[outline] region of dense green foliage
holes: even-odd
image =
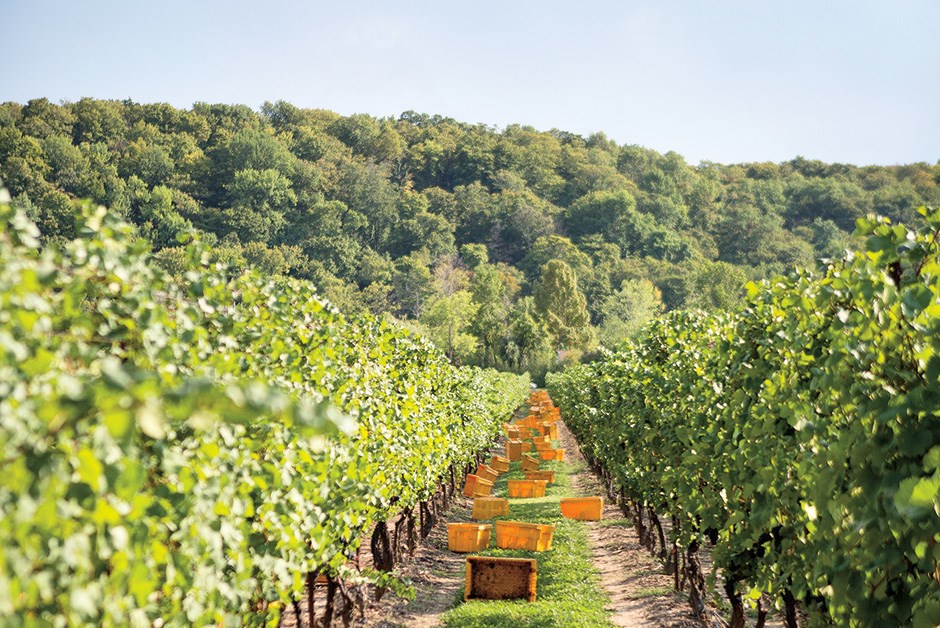
[[[501,130],[408,112],[393,120],[297,108],[282,102],[262,106],[260,113],[244,106],[198,104],[186,111],[165,105],[85,99],[59,106],[41,99],[0,105],[0,177],[47,237],[75,235],[69,198],[89,198],[139,226],[170,268],[180,269],[175,233],[194,226],[234,265],[254,264],[267,272],[312,279],[325,297],[345,311],[391,312],[424,327],[458,361],[502,368],[542,370],[555,361],[556,348],[590,350],[591,339],[616,337],[659,308],[644,298],[638,311],[611,316],[604,306],[625,281],[651,281],[667,310],[684,307],[723,308],[737,302],[743,283],[822,256],[841,255],[855,220],[871,211],[912,223],[911,206],[940,203],[939,166],[859,167],[798,159],[783,163],[688,166],[679,155],[617,144],[599,133],[586,138],[561,131],[542,132],[515,124]],[[536,342],[532,330],[544,328],[550,314],[528,300],[547,262],[556,258],[572,268],[596,332]],[[557,335],[562,329],[550,322],[547,330]]]
[[[860,220],[857,234],[865,248],[816,270],[749,285],[744,305],[729,314],[674,313],[652,323],[642,340],[602,359],[549,377],[548,387],[589,457],[605,467],[630,498],[661,515],[676,517],[675,538],[683,549],[710,539],[714,566],[739,593],[782,595],[788,591],[818,618],[828,617],[838,625],[936,626],[940,621],[940,241],[940,211],[921,210],[924,220],[918,230],[871,219]]]
[[[198,241],[179,250],[180,282],[167,275],[137,233],[113,213],[89,204],[62,214],[78,237],[50,239],[40,248],[37,227],[0,197],[0,511],[0,617],[28,624],[150,625],[159,617],[169,626],[275,622],[281,602],[300,597],[308,572],[333,572],[348,560],[368,526],[431,497],[452,465],[465,465],[497,435],[502,421],[523,398],[529,381],[519,376],[454,365],[428,341],[387,322],[369,317],[343,316],[316,297],[308,281],[231,270]],[[258,612],[264,599],[271,616]]]

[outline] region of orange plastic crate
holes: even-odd
[[[522,441],[518,440],[506,440],[506,457],[511,461],[517,461],[521,460],[522,452]]]
[[[501,456],[497,455],[493,455],[489,462],[489,466],[494,469],[500,473],[504,473],[509,471],[510,467],[510,460],[506,457]]]
[[[534,471],[540,468],[541,461],[537,456],[533,456],[529,454],[522,455],[522,467],[523,471]]]
[[[509,513],[509,503],[506,498],[494,497],[478,497],[474,499],[471,518],[477,520],[489,519],[498,516],[507,516]]]
[[[473,497],[490,496],[494,485],[494,483],[483,478],[477,478],[476,485],[474,490]]]
[[[477,476],[494,483],[497,479],[500,473],[485,464],[480,464],[477,469],[476,474]]]
[[[581,498],[564,498],[560,500],[560,508],[563,516],[570,519],[585,520],[599,520],[602,518],[603,502],[603,497],[583,497]]]
[[[532,480],[544,480],[551,484],[555,482],[555,470],[536,470],[534,471],[525,471],[524,473],[525,479]]]
[[[546,551],[551,549],[554,526],[513,521],[496,521],[495,525],[496,531],[496,546],[505,549],[521,549],[533,551]]]
[[[480,551],[488,547],[490,541],[492,528],[491,524],[455,523],[448,523],[448,549],[453,552],[459,552],[464,553],[469,552]]]
[[[507,483],[507,493],[510,498],[527,498],[544,497],[548,482],[544,480],[509,480]]]
[[[478,556],[468,556],[466,563],[466,576],[464,600],[479,599],[523,599],[533,603],[536,599],[537,561],[533,559],[505,558]]]
[[[493,482],[488,481],[485,479],[473,474],[469,474],[466,479],[463,494],[468,497],[488,496],[492,490]]]
[[[550,450],[540,451],[539,453],[541,460],[554,460],[563,461],[564,455],[564,449],[548,449]]]

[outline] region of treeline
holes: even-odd
[[[73,236],[76,229],[69,199],[89,198],[139,226],[170,270],[182,268],[176,233],[197,228],[228,262],[313,280],[325,296],[344,310],[391,314],[421,326],[455,361],[537,372],[554,363],[559,349],[577,353],[633,333],[645,320],[662,311],[684,307],[724,308],[739,297],[743,282],[843,251],[856,219],[872,212],[912,222],[914,206],[940,203],[940,166],[923,164],[861,167],[799,159],[784,163],[688,166],[680,155],[617,144],[599,133],[587,137],[514,125],[501,130],[410,112],[385,120],[265,102],[259,113],[246,106],[197,104],[187,111],[166,105],[86,99],[60,105],[39,99],[0,105],[0,177],[48,238]]]
[[[641,339],[600,360],[548,375],[548,385],[588,459],[605,475],[610,490],[633,517],[642,540],[674,569],[676,586],[688,582],[693,610],[704,615],[708,586],[723,591],[732,607],[731,627],[744,627],[747,602],[759,609],[758,626],[764,625],[769,598],[785,610],[786,626],[796,627],[805,613],[814,625],[863,626],[940,626],[940,421],[940,210],[921,210],[924,219],[917,230],[870,219],[858,222],[862,248],[817,269],[750,285],[740,307],[726,313],[674,312],[651,323]],[[701,546],[711,546],[711,578],[707,583],[699,555]]]

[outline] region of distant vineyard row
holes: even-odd
[[[750,286],[743,306],[729,316],[677,312],[651,325],[644,339],[602,359],[550,377],[548,387],[590,460],[603,469],[613,489],[621,491],[641,524],[659,532],[662,554],[678,566],[680,550],[693,588],[693,603],[701,612],[705,586],[696,554],[701,543],[710,542],[714,571],[734,607],[732,625],[743,625],[742,594],[753,604],[764,592],[783,602],[790,623],[795,623],[798,603],[812,616],[844,625],[895,625],[932,626],[940,624],[940,286],[940,211],[921,210],[925,223],[918,231],[872,219],[860,221],[858,235],[865,238],[866,248],[814,271]],[[672,544],[662,534],[663,518],[672,521]]]
[[[465,465],[498,434],[500,422],[525,395],[527,378],[453,365],[428,342],[386,322],[368,317],[346,318],[317,298],[308,282],[229,272],[198,244],[189,245],[184,283],[168,281],[133,230],[102,210],[86,206],[75,214],[81,237],[62,246],[39,247],[36,228],[4,198],[0,200],[0,512],[0,615],[22,621],[149,625],[158,617],[168,625],[275,622],[284,602],[299,599],[311,574],[334,573],[349,560],[369,526],[428,501],[449,469]]]

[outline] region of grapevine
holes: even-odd
[[[732,605],[732,625],[744,625],[744,600],[756,604],[766,593],[783,605],[789,624],[798,622],[797,604],[812,618],[840,624],[933,626],[940,623],[940,265],[940,211],[922,208],[923,223],[917,230],[874,218],[859,221],[858,232],[866,247],[810,270],[748,286],[742,307],[727,315],[677,311],[649,325],[643,338],[595,361],[549,377],[548,386],[589,458],[609,476],[642,524],[643,512],[657,523],[664,515],[672,521],[672,541],[682,550],[695,612],[704,613],[704,579],[697,571],[697,548],[712,545],[713,579],[720,578]]]
[[[467,465],[498,434],[501,419],[524,397],[528,382],[520,376],[454,366],[428,342],[384,320],[344,317],[302,281],[231,272],[196,240],[188,243],[186,269],[181,277],[168,276],[133,229],[103,209],[84,204],[75,211],[78,239],[40,243],[39,232],[3,195],[0,199],[0,461],[0,615],[24,623],[135,625],[258,624],[276,622],[281,608],[304,595],[311,574],[344,574],[363,534],[373,525],[431,499],[450,470]]]

